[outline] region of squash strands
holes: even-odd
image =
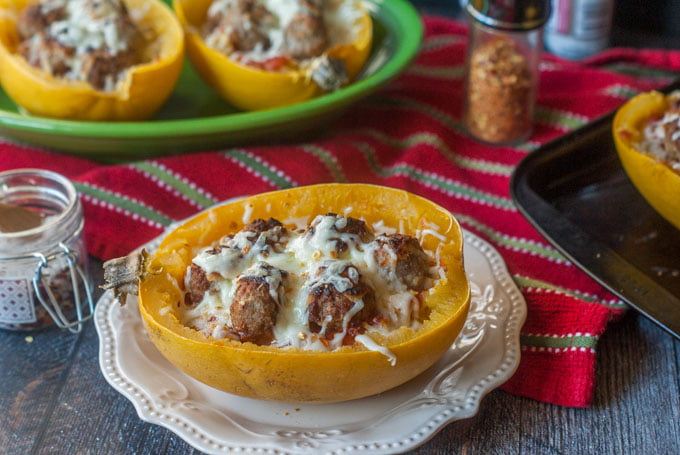
[[[653,158],[636,149],[635,144],[640,142],[646,124],[649,119],[661,116],[668,107],[668,101],[662,93],[654,91],[637,95],[622,106],[615,115],[613,125],[613,135],[618,155],[628,176],[640,193],[655,210],[677,228],[680,229],[680,175],[671,169],[669,165]]]
[[[200,35],[207,12],[212,0],[174,0],[173,7],[185,31],[187,52],[189,59],[200,75],[220,96],[235,107],[245,110],[260,110],[289,105],[305,101],[323,93],[318,85],[312,81],[309,68],[277,72],[263,70],[231,60],[228,56],[208,46]],[[366,11],[355,23],[356,31],[353,41],[349,43],[335,46],[326,51],[327,56],[344,60],[350,81],[356,77],[366,61],[370,52],[372,40],[372,22],[369,15]],[[358,0],[332,0],[327,3],[337,5],[343,2],[355,2],[357,8],[363,8]]]
[[[463,240],[459,225],[448,211],[425,199],[400,190],[360,184],[324,184],[262,194],[214,208],[188,221],[166,237],[148,265],[148,272],[140,281],[139,304],[143,322],[151,339],[163,355],[184,372],[213,387],[233,394],[267,400],[326,403],[359,398],[379,393],[404,383],[434,364],[452,344],[463,326],[469,306],[470,292],[463,265]],[[403,227],[404,232],[414,235],[437,226],[436,235],[424,233],[420,239],[424,249],[437,253],[444,275],[427,293],[424,303],[424,319],[418,329],[402,327],[383,337],[367,331],[373,340],[389,349],[397,358],[394,366],[384,354],[355,345],[324,352],[283,347],[263,346],[226,339],[215,340],[181,324],[176,309],[183,300],[182,285],[186,268],[199,250],[229,233],[239,231],[248,220],[273,217],[291,226],[286,220],[311,220],[316,214],[345,213],[349,208],[352,216],[363,218],[369,226],[381,221],[387,226]]]
[[[69,81],[55,77],[50,74],[32,66],[16,52],[19,41],[16,23],[21,11],[35,0],[0,0],[0,83],[13,101],[34,115],[75,120],[139,120],[148,118],[157,111],[173,90],[181,70],[184,48],[183,31],[172,11],[158,0],[124,0],[135,23],[149,39],[144,49],[137,50],[148,62],[135,65],[128,70],[124,79],[110,92],[100,91],[83,81]]]

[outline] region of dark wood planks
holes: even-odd
[[[411,453],[416,454],[463,454],[467,453],[502,454],[673,454],[680,453],[680,363],[678,355],[680,343],[647,320],[632,313],[621,322],[614,324],[599,343],[597,381],[593,407],[586,409],[564,408],[509,395],[501,391],[495,391],[485,399],[478,415],[467,421],[452,423],[425,445]]]
[[[478,414],[472,418],[450,424],[412,454],[601,454],[680,454],[680,342],[645,319],[631,312],[620,322],[613,324],[599,343],[596,391],[592,408],[586,409],[565,408],[511,395],[500,390],[493,391],[483,400]],[[34,333],[0,332],[0,454],[70,455],[75,454],[200,454],[166,428],[141,421],[130,403],[108,385],[100,371],[98,361],[98,338],[92,322],[88,324],[84,332],[76,336],[55,329]],[[33,336],[33,343],[26,342],[26,336]],[[92,268],[98,273],[98,262]]]
[[[32,333],[0,331],[0,361],[2,366],[0,371],[0,453],[27,453],[31,448],[34,441],[39,439],[43,433],[46,421],[54,410],[57,397],[65,382],[71,360],[79,345],[80,337],[51,330]]]

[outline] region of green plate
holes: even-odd
[[[414,58],[422,41],[423,27],[418,13],[407,0],[364,0],[374,22],[373,46],[368,61],[356,81],[342,89],[299,104],[268,110],[247,112],[238,110],[224,101],[201,80],[186,60],[177,86],[161,110],[150,121],[136,122],[91,122],[60,120],[32,116],[22,113],[4,92],[0,89],[0,134],[15,140],[52,149],[102,160],[114,158],[138,158],[257,143],[280,143],[309,136],[342,113],[351,104],[373,92],[400,74]]]

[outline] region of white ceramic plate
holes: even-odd
[[[100,339],[100,366],[107,381],[133,403],[141,419],[168,428],[194,447],[209,454],[248,453],[287,455],[294,454],[397,453],[407,451],[425,442],[448,423],[475,415],[483,396],[506,381],[516,370],[520,357],[519,332],[526,316],[526,303],[511,278],[499,253],[486,242],[469,232],[465,232],[464,260],[473,291],[471,308],[465,325],[459,337],[438,363],[408,383],[379,395],[348,402],[320,405],[268,402],[239,397],[216,390],[193,379],[170,364],[155,348],[144,331],[135,299],[130,297],[125,307],[118,306],[109,290],[99,299],[95,314],[95,323]],[[145,247],[153,251],[160,243],[158,238]]]

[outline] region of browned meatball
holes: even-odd
[[[277,220],[269,217],[269,220],[259,219],[254,220],[246,225],[239,233],[225,237],[220,241],[229,247],[238,249],[244,254],[248,254],[252,250],[266,257],[269,255],[271,250],[278,251],[282,251],[287,240],[287,229]]]
[[[42,32],[37,34],[34,39],[25,40],[18,46],[18,51],[27,61],[31,65],[49,72],[55,76],[62,76],[70,70],[70,61],[75,53],[75,49],[62,44],[55,39]]]
[[[17,21],[17,31],[22,39],[28,39],[46,29],[52,22],[63,19],[65,16],[66,12],[64,7],[50,9],[41,7],[39,3],[29,6],[22,11]]]
[[[267,264],[259,263],[256,267],[255,274],[241,276],[236,282],[236,287],[234,293],[234,298],[230,307],[232,329],[239,334],[241,341],[250,342],[261,345],[270,344],[273,339],[273,328],[276,322],[279,306],[278,298],[273,298],[269,283],[277,287],[273,293],[278,296],[279,289],[282,285],[281,277],[286,273]]]
[[[350,217],[341,217],[334,213],[327,213],[325,217],[331,217],[334,219],[331,231],[338,234],[350,234],[356,236],[360,242],[370,242],[373,238],[373,234],[369,229],[364,221]],[[319,226],[323,222],[323,217],[316,217],[303,233],[305,237],[310,238],[316,234]],[[328,239],[335,242],[335,249],[336,253],[342,253],[348,250],[348,244],[338,236],[331,235]]]
[[[203,299],[205,292],[210,290],[212,282],[216,280],[230,275],[239,264],[243,257],[242,253],[238,250],[222,245],[213,248],[207,249],[198,256],[194,260],[190,266],[186,283],[186,303],[190,305],[200,303]],[[213,271],[209,274],[197,262],[199,257],[206,255],[217,255],[220,254],[225,254],[224,261],[225,269]]]
[[[380,269],[393,268],[398,279],[410,289],[417,290],[423,290],[427,276],[429,265],[429,258],[422,248],[418,241],[413,237],[401,234],[392,234],[378,236],[374,241],[377,247],[374,251],[375,259]]]
[[[202,268],[195,264],[191,264],[189,274],[189,282],[187,292],[187,304],[192,305],[201,302],[205,294],[210,288],[211,282]]]
[[[208,17],[205,27],[205,34],[209,35],[215,31],[228,34],[230,43],[234,50],[247,52],[259,45],[264,49],[269,48],[270,42],[265,29],[274,25],[276,18],[266,8],[263,4],[256,0],[236,0],[228,3],[225,9],[212,14]]]
[[[330,340],[335,334],[340,333],[347,328],[358,328],[376,314],[376,304],[374,291],[362,281],[361,276],[354,266],[348,263],[344,263],[333,272],[347,279],[351,283],[350,287],[340,290],[331,282],[327,281],[323,276],[328,274],[326,265],[320,267],[317,273],[320,277],[320,281],[312,284],[308,299],[308,318],[310,330],[315,333],[321,333],[324,338]],[[354,309],[358,301],[362,302],[362,308],[351,317],[346,327],[342,326],[347,313]]]
[[[246,23],[238,22],[230,29],[230,41],[236,51],[247,52],[252,50],[259,45],[266,49],[270,48],[270,40],[264,31],[256,27],[248,27],[243,25]]]
[[[56,31],[49,26],[58,20],[66,19],[66,8],[51,8],[52,5],[36,5],[26,8],[20,17],[18,27],[22,40],[17,51],[32,65],[50,73],[55,76],[64,76],[76,67],[79,75],[68,74],[69,78],[74,77],[78,80],[84,80],[97,89],[110,89],[122,71],[139,62],[135,52],[135,43],[141,36],[128,14],[126,7],[120,0],[90,0],[84,4],[88,15],[94,19],[104,18],[111,14],[116,16],[112,19],[105,19],[108,24],[114,24],[119,41],[127,43],[127,50],[119,51],[114,54],[104,48],[94,49],[78,57],[78,64],[73,64],[73,58],[76,53],[75,45],[63,37],[68,36],[68,25],[60,24]]]
[[[357,218],[348,217],[346,218],[347,222],[345,227],[338,227],[336,222],[336,228],[338,232],[343,233],[353,234],[358,236],[363,242],[368,242],[372,240],[373,236],[372,232],[368,228],[363,220],[355,219]],[[330,213],[327,215],[337,216],[337,215]]]
[[[284,52],[288,53],[291,57],[298,59],[306,59],[318,56],[328,47],[329,42],[326,27],[319,7],[308,2],[303,2],[311,5],[309,8],[303,8],[303,11],[294,15],[284,31]]]
[[[127,68],[137,63],[134,51],[130,50],[113,55],[105,50],[99,49],[84,54],[81,58],[81,70],[84,75],[87,82],[95,88],[100,90],[107,89],[107,80],[111,83],[116,80],[118,74]]]

